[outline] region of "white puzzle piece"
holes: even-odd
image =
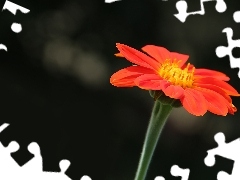
[[[234,40],[232,39],[233,35],[233,31],[232,28],[228,27],[226,28],[224,28],[222,32],[226,33],[228,45],[228,47],[222,46],[218,46],[216,49],[216,55],[220,58],[224,57],[228,55],[229,57],[230,63],[230,67],[233,68],[240,68],[240,58],[234,58],[232,54],[232,52],[233,48],[237,47],[240,48],[240,39]],[[240,23],[240,11],[236,11],[233,16],[234,21],[238,23],[239,21]],[[240,71],[239,69],[238,76],[240,79]]]
[[[19,150],[19,145],[16,141],[11,141],[7,147],[4,147],[0,141],[0,180],[18,180],[16,179],[23,180],[71,180],[65,173],[69,167],[70,165],[70,161],[66,160],[61,160],[59,164],[60,170],[60,172],[43,171],[43,161],[39,145],[35,142],[30,143],[28,146],[28,151],[35,156],[21,167],[12,157],[11,154]],[[9,124],[6,123],[2,125],[0,127],[0,134]],[[84,176],[79,180],[90,180],[92,179],[88,176]]]
[[[215,9],[220,13],[225,12],[227,8],[226,3],[225,4],[224,0],[200,0],[200,5],[201,9],[198,11],[191,12],[187,12],[188,6],[186,1],[185,0],[181,0],[176,3],[176,8],[178,12],[179,13],[173,15],[183,23],[185,22],[187,17],[190,15],[196,15],[196,14],[200,15],[204,15],[205,13],[204,2],[215,1],[216,1],[216,4]]]
[[[208,154],[204,160],[204,163],[208,166],[213,166],[215,163],[215,155],[218,155],[223,157],[234,161],[234,165],[233,167],[232,174],[229,175],[229,174],[223,171],[220,171],[217,176],[217,180],[239,180],[240,178],[240,158],[239,154],[240,150],[240,138],[239,138],[228,143],[225,143],[225,136],[222,132],[218,133],[214,136],[215,141],[218,143],[218,147],[207,151]]]

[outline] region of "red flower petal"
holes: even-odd
[[[237,110],[237,109],[232,103],[230,107],[228,107],[229,111],[229,113],[233,115]]]
[[[135,49],[123,44],[117,43],[117,47],[120,52],[120,54],[126,58],[126,59],[135,64],[141,66],[148,68],[153,69],[157,71],[159,67],[159,63],[150,57],[143,53]]]
[[[194,75],[206,76],[213,77],[219,79],[219,80],[228,81],[230,78],[223,73],[217,71],[205,69],[195,69]]]
[[[162,88],[163,87],[168,85],[171,84],[166,81],[161,79],[160,76],[159,76],[155,74],[146,74],[141,76],[140,76],[134,81],[136,85],[142,89],[149,90],[161,90]]]
[[[203,83],[203,85],[208,84],[217,86],[224,90],[228,95],[236,96],[240,96],[240,94],[238,94],[238,93],[232,86],[225,82],[221,80],[211,77],[199,77],[195,79],[193,85],[196,86],[201,87],[202,85]]]
[[[199,92],[193,89],[185,89],[184,93],[184,97],[180,99],[183,106],[188,112],[192,114],[197,116],[204,115],[207,111],[207,106],[206,101],[203,95]]]
[[[167,96],[174,99],[180,99],[183,106],[189,113],[199,116],[205,114],[208,110],[213,113],[220,115],[226,115],[227,113],[234,114],[238,109],[232,104],[232,100],[230,96],[240,96],[240,94],[230,85],[226,81],[230,79],[223,73],[217,71],[205,69],[196,69],[192,64],[186,64],[186,62],[189,57],[188,55],[180,54],[176,52],[170,52],[165,48],[152,45],[147,45],[142,48],[148,55],[128,46],[118,43],[117,47],[120,52],[115,56],[124,57],[138,66],[129,67],[121,70],[112,75],[110,82],[114,85],[120,87],[130,87],[137,86],[146,90],[162,90],[165,94]],[[181,77],[176,76],[175,82],[182,85],[180,86],[168,81],[169,77],[176,74],[176,73],[181,75]],[[186,69],[187,68],[188,73],[194,72],[193,75],[186,75]],[[178,67],[185,71],[183,72],[179,72],[180,69],[176,69]],[[164,79],[158,74],[164,75],[165,79]],[[192,87],[184,89],[187,85]],[[163,68],[160,68],[162,64]]]
[[[147,45],[143,47],[142,50],[147,53],[158,61],[158,62],[163,63],[166,59],[170,59],[172,60],[176,59],[177,60],[181,60],[180,67],[188,60],[189,56],[187,55],[181,54],[174,52],[170,52],[165,48],[157,46],[151,45]]]
[[[118,53],[114,54],[115,56],[120,57],[124,57],[121,53]]]
[[[135,86],[134,80],[138,77],[144,74],[152,74],[155,72],[151,69],[145,68],[146,67],[136,66],[132,66],[120,70],[112,75],[110,79],[110,83],[115,86],[120,87],[131,87]]]
[[[206,89],[209,89],[213,91],[214,91],[219,94],[224,98],[225,98],[226,103],[228,110],[229,113],[232,114],[237,111],[237,108],[232,104],[232,100],[230,96],[223,90],[219,87],[214,85],[206,84],[201,84],[201,88],[202,87]]]
[[[143,47],[142,50],[147,53],[152,57],[158,61],[158,62],[163,63],[166,59],[170,59],[171,57],[170,52],[165,48],[157,46],[151,45],[147,45]]]
[[[175,99],[179,99],[183,96],[184,92],[184,89],[180,86],[171,85],[167,87],[162,89],[165,94],[166,95],[170,97]]]
[[[232,99],[230,97],[224,90],[219,87],[212,84],[201,84],[200,88],[201,87],[202,88],[209,89],[216,92],[225,98],[227,102],[232,103]]]
[[[229,104],[229,102],[227,102],[225,98],[216,92],[208,89],[202,88],[194,88],[199,91],[200,91],[206,100],[208,108],[209,111],[215,114],[220,115],[226,116],[228,112],[228,109],[227,104]]]

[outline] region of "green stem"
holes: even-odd
[[[168,105],[165,105],[161,104],[157,99],[154,104],[154,105],[151,116],[147,131],[145,138],[143,147],[137,171],[135,176],[135,180],[144,180],[146,176],[148,168],[154,152],[156,146],[162,130],[169,115],[171,110],[172,110],[172,106]]]

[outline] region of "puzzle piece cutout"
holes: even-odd
[[[188,6],[186,1],[185,0],[181,0],[176,3],[176,8],[178,11],[178,13],[173,15],[183,23],[185,22],[187,17],[190,15],[196,15],[196,14],[200,15],[204,15],[205,13],[204,2],[215,1],[216,1],[216,4],[215,9],[220,13],[225,12],[227,8],[226,3],[225,4],[224,0],[200,0],[200,5],[201,9],[199,11],[191,12],[187,12]]]
[[[0,141],[0,179],[7,180],[21,179],[28,180],[62,180],[71,180],[65,173],[69,167],[70,165],[70,161],[66,160],[61,160],[59,164],[60,170],[60,172],[53,172],[43,171],[43,161],[39,145],[35,142],[30,143],[28,146],[28,151],[35,156],[22,166],[18,166],[20,165],[12,158],[11,154],[19,150],[19,145],[16,141],[11,141],[7,147],[4,147]],[[0,133],[7,127],[10,125],[6,123],[0,126]],[[92,179],[88,176],[84,176],[79,180],[90,180]]]
[[[223,171],[220,171],[217,175],[217,179],[220,180],[239,180],[240,178],[240,170],[239,172],[240,166],[240,158],[239,154],[240,150],[240,138],[239,138],[228,143],[225,143],[225,136],[224,134],[220,132],[215,135],[214,138],[218,145],[218,147],[207,151],[208,154],[204,160],[204,163],[208,166],[213,166],[215,163],[215,155],[218,155],[234,161],[234,165],[233,167],[232,174],[230,175],[227,173]]]
[[[18,5],[7,0],[6,0],[4,5],[2,9],[3,10],[1,11],[6,10],[10,11],[12,14],[16,15],[17,10],[19,10],[23,13],[25,14],[30,12],[30,10],[21,6]],[[11,26],[11,30],[16,33],[20,33],[22,30],[22,25],[19,23],[13,22]],[[1,49],[7,51],[7,49],[6,45],[2,44],[0,44],[0,51]]]
[[[232,28],[228,27],[226,28],[224,28],[222,32],[226,33],[228,45],[228,47],[222,46],[218,46],[216,49],[216,55],[220,58],[224,57],[228,55],[229,57],[230,63],[230,67],[233,68],[240,68],[240,58],[234,58],[232,54],[232,52],[233,48],[237,47],[240,48],[240,39],[234,40],[232,39],[233,35],[233,31]],[[237,23],[239,23],[240,21],[240,11],[236,11],[233,16],[234,21]],[[240,71],[239,69],[238,76],[240,79]]]
[[[190,170],[188,169],[183,169],[178,166],[178,165],[174,165],[171,167],[171,171],[170,171],[172,176],[179,177],[179,176],[183,178],[180,180],[188,180],[190,172]],[[165,178],[161,176],[159,176],[154,179],[155,180],[165,180]]]
[[[2,49],[6,51],[7,51],[7,47],[3,44],[0,44],[0,51]]]

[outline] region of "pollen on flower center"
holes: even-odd
[[[173,61],[169,59],[166,59],[163,64],[162,64],[160,69],[158,72],[159,75],[164,79],[165,79],[175,85],[178,85],[184,88],[188,87],[192,87],[193,83],[194,80],[193,75],[195,68],[193,67],[190,72],[189,68],[190,64],[188,62],[188,65],[183,69],[182,70],[179,66],[179,63],[182,61],[176,61],[176,59]]]

